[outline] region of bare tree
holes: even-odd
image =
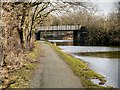
[[[64,1],[56,2],[48,2],[44,0],[40,0],[31,2],[30,1],[26,2],[13,2],[15,1],[9,2],[2,2],[2,9],[3,11],[2,16],[2,20],[4,25],[3,30],[3,41],[4,39],[3,45],[4,49],[3,50],[4,54],[3,52],[2,69],[4,70],[6,66],[13,67],[8,70],[13,69],[20,68],[23,64],[22,60],[24,60],[23,56],[22,58],[23,52],[26,52],[26,50],[30,50],[30,49],[34,43],[35,39],[34,34],[35,30],[38,26],[42,25],[48,16],[53,12],[59,13],[65,11],[72,11],[68,9],[74,7],[72,8],[77,9],[77,6],[83,6],[82,2],[78,4],[75,2],[76,3],[62,2]],[[25,48],[30,47],[27,49]],[[4,76],[3,78],[5,78]],[[85,6],[84,7],[85,9]]]

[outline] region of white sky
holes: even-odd
[[[120,0],[63,0],[65,1],[74,2],[79,1],[77,2],[81,1],[80,2],[90,1],[97,5],[101,11],[99,14],[103,14],[107,15],[107,14],[112,12],[116,9],[115,8],[114,2],[120,1]],[[16,0],[1,0],[4,1],[18,1]],[[48,1],[62,1],[60,0],[45,0]],[[23,1],[25,0],[21,0]],[[34,1],[36,0],[32,0]]]
[[[115,9],[115,2],[120,1],[120,0],[89,0],[91,1],[98,6],[101,11],[100,13],[103,14],[107,15],[109,13],[113,12]]]

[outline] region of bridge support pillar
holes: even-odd
[[[73,44],[74,46],[78,46],[83,45],[81,46],[87,45],[86,41],[87,42],[86,40],[88,39],[86,39],[88,32],[86,28],[85,27],[81,27],[81,28],[82,29],[73,31]]]
[[[80,37],[80,32],[78,30],[74,30],[76,31],[73,31],[73,45],[75,46],[79,46],[80,42],[79,44],[80,41],[80,39],[79,35]]]
[[[41,32],[39,30],[36,34],[35,32],[36,40],[40,40],[41,37],[40,36]]]

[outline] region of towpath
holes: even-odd
[[[55,50],[49,45],[44,42],[41,41],[40,43],[42,48],[42,51],[45,51],[41,53],[44,53],[44,56],[42,57],[40,57],[40,65],[38,65],[37,69],[36,69],[32,78],[32,80],[30,86],[32,88],[82,88],[82,87],[79,77],[76,76],[70,68],[61,58]]]

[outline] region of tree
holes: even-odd
[[[62,2],[64,1],[56,2],[47,2],[43,0],[37,0],[39,1],[27,2],[1,2],[2,11],[2,19],[4,27],[3,28],[3,41],[4,41],[2,45],[3,45],[3,51],[2,68],[3,70],[10,71],[11,69],[14,70],[17,68],[15,67],[20,68],[25,63],[21,62],[24,60],[24,54],[27,50],[31,50],[31,49],[34,44],[35,39],[34,34],[36,31],[37,27],[41,25],[45,25],[44,22],[53,11],[57,13],[65,11],[69,11],[68,9],[72,7],[77,8],[77,6],[83,6],[82,2],[78,4],[76,3]],[[7,68],[5,67],[10,67],[12,68]],[[4,76],[3,78],[5,78]]]

